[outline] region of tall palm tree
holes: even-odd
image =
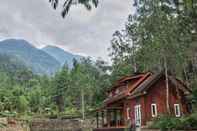
[[[84,5],[87,10],[91,10],[93,5],[95,8],[99,5],[98,4],[99,0],[65,0],[63,5],[63,9],[61,14],[63,18],[67,15],[69,11],[71,6],[74,5],[80,4]],[[49,1],[54,9],[56,9],[58,5],[60,0],[49,0]]]

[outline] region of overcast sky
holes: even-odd
[[[66,18],[62,19],[60,15],[60,10],[53,10],[47,0],[0,0],[0,39],[10,38],[12,37],[17,38],[21,38],[25,39],[29,41],[34,45],[39,48],[47,45],[55,45],[73,53],[91,56],[95,58],[100,57],[108,61],[109,61],[107,48],[110,47],[110,41],[115,30],[123,28],[126,20],[128,16],[133,10],[132,4],[132,0],[100,0],[99,7],[90,11],[86,11],[82,6],[73,7]]]

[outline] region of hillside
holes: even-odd
[[[27,66],[31,68],[34,73],[39,74],[52,74],[57,71],[60,67],[60,63],[54,58],[45,52],[36,48],[33,46],[28,42],[24,40],[12,39],[6,39],[8,40],[1,41],[0,44],[0,52],[1,54],[5,54],[12,55],[23,61]]]
[[[69,68],[72,68],[73,66],[73,59],[77,59],[75,60],[80,61],[81,58],[83,58],[82,56],[76,55],[63,50],[63,49],[53,46],[47,46],[43,48],[42,49],[42,50],[49,54],[58,60],[58,61],[61,65],[62,66],[65,64],[67,64]]]
[[[24,63],[15,57],[7,54],[0,54],[0,70],[1,72],[5,72],[9,74],[13,74],[13,73],[18,71],[21,70],[28,70],[28,69],[24,64]]]

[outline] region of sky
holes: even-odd
[[[98,8],[88,11],[82,6],[73,6],[70,11],[67,17],[63,19],[60,14],[61,8],[61,4],[57,10],[53,10],[47,0],[0,0],[0,39],[17,38],[24,39],[32,43],[35,47],[41,48],[47,45],[54,45],[62,48],[67,51],[77,54],[88,56],[95,58],[101,57],[103,59],[109,62],[110,58],[108,57],[109,51],[107,50],[110,46],[110,41],[112,38],[112,34],[117,30],[123,29],[127,18],[130,13],[134,10],[132,6],[132,0],[100,0]]]

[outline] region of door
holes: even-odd
[[[136,105],[135,108],[135,125],[138,126],[136,127],[141,126],[141,106],[140,105]]]

